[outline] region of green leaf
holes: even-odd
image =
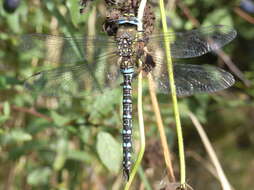
[[[208,14],[207,15],[205,20],[203,21],[202,26],[217,25],[219,24],[224,25],[231,26],[233,25],[233,21],[229,11],[228,9],[221,8],[223,9],[217,9],[214,11]]]
[[[91,109],[97,113],[100,112],[98,113],[106,114],[110,112],[114,111],[114,105],[118,104],[120,100],[120,98],[121,90],[118,88],[114,88],[116,89],[105,90],[105,91],[101,96],[97,96],[95,100],[93,105],[93,109]]]
[[[9,116],[10,114],[10,107],[9,102],[4,102],[3,107],[3,112],[5,116]]]
[[[93,157],[89,154],[83,151],[73,150],[69,150],[68,153],[67,158],[70,159],[71,159],[84,162],[91,163],[92,160],[93,162]]]
[[[1,141],[2,141],[3,145],[4,144],[19,143],[27,141],[30,141],[32,138],[33,137],[29,134],[19,129],[15,129],[10,132],[11,133],[6,133],[6,135],[2,137]]]
[[[77,27],[79,23],[85,20],[85,16],[86,18],[87,16],[83,14],[80,14],[80,7],[78,1],[67,1],[66,4],[70,12],[72,22],[75,27]]]
[[[88,143],[90,135],[90,130],[87,128],[83,126],[83,127],[80,128],[80,131],[79,135],[81,139],[84,143]]]
[[[116,173],[119,171],[121,163],[122,156],[121,147],[119,143],[108,133],[104,132],[100,132],[97,136],[97,141],[96,148],[100,158],[103,164],[112,172]]]
[[[29,174],[27,180],[28,184],[35,186],[40,185],[44,185],[48,183],[50,175],[51,175],[51,169],[48,167],[44,167],[42,168],[36,169]]]
[[[10,27],[11,28],[13,32],[18,33],[22,32],[21,31],[22,26],[21,28],[20,25],[19,18],[19,14],[16,12],[15,14],[9,15],[7,17],[7,22]]]
[[[55,124],[59,126],[62,126],[70,120],[71,119],[65,116],[63,116],[54,111],[51,112],[51,117],[52,117]]]
[[[10,119],[10,107],[9,102],[5,101],[3,104],[3,115],[0,116],[0,124],[3,123],[9,119]]]
[[[54,170],[58,170],[57,171],[61,169],[64,165],[67,157],[68,147],[68,142],[66,138],[63,138],[59,139],[59,140],[57,144],[57,155],[54,162],[53,166]]]
[[[7,84],[7,81],[5,76],[0,76],[0,89],[5,89]]]

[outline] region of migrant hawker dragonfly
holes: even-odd
[[[131,97],[132,89],[132,82],[140,71],[147,73],[151,73],[156,84],[156,88],[158,92],[167,93],[170,91],[164,51],[158,51],[164,44],[163,40],[165,36],[170,39],[171,55],[174,58],[189,58],[203,55],[210,51],[220,48],[234,39],[236,35],[236,31],[230,27],[221,25],[211,26],[184,32],[160,34],[145,36],[139,35],[136,26],[136,22],[125,20],[118,20],[119,25],[116,36],[111,38],[106,36],[98,37],[65,37],[41,34],[32,34],[23,36],[23,42],[25,49],[35,49],[39,50],[37,56],[42,58],[50,62],[65,64],[66,63],[75,63],[75,65],[68,65],[53,69],[39,72],[27,79],[25,83],[25,87],[33,92],[49,96],[60,96],[65,95],[78,96],[83,90],[102,90],[106,87],[111,87],[118,86],[116,81],[122,76],[121,85],[123,89],[123,129],[122,133],[123,143],[123,171],[128,180],[131,167],[131,157],[132,143],[131,139],[132,131],[132,101]],[[174,64],[174,70],[175,82],[177,94],[181,96],[190,95],[201,92],[209,93],[225,89],[234,84],[234,79],[231,74],[217,67],[203,65],[181,64]],[[142,63],[140,67],[137,63],[138,58]],[[99,75],[103,82],[97,79]],[[103,52],[107,49],[107,53]]]

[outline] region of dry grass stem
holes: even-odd
[[[211,175],[212,175],[219,180],[217,173],[212,163],[210,162],[209,162],[200,156],[200,155],[193,151],[187,151],[187,153],[186,153],[189,157],[193,158],[193,159],[201,164],[207,171],[211,173]]]
[[[162,119],[160,112],[159,106],[155,92],[154,83],[153,79],[151,75],[152,74],[148,74],[149,88],[150,95],[154,112],[156,117],[157,126],[159,131],[161,142],[161,143],[163,150],[164,157],[168,173],[169,179],[173,180],[171,181],[174,182],[175,182],[175,178],[172,164],[171,160],[171,156],[167,142]]]
[[[193,113],[189,112],[188,115],[190,118],[196,129],[197,130],[200,137],[210,158],[215,168],[220,182],[223,189],[224,190],[233,190],[233,189],[230,184],[225,175],[220,163],[212,146],[202,126],[195,115]]]

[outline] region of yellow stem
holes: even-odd
[[[148,74],[149,90],[152,103],[152,104],[156,118],[158,128],[160,136],[162,146],[163,150],[164,156],[165,161],[168,172],[169,177],[174,183],[175,181],[175,177],[171,160],[171,157],[166,137],[162,119],[157,98],[155,92],[154,82],[151,74]]]
[[[180,180],[181,186],[184,190],[185,189],[186,179],[185,157],[184,152],[184,146],[180,118],[177,101],[176,93],[176,89],[174,81],[173,68],[172,60],[170,52],[170,39],[166,37],[166,34],[164,38],[165,45],[166,57],[168,72],[169,78],[170,90],[172,97],[173,110],[176,124],[176,128],[178,141],[179,157],[180,161]],[[162,25],[164,34],[168,32],[166,20],[166,16],[165,11],[164,4],[163,0],[159,0],[160,12],[161,13]]]

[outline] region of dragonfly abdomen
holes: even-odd
[[[122,132],[123,146],[123,171],[126,178],[128,181],[131,168],[131,164],[132,140],[131,135],[132,137],[132,89],[131,85],[132,79],[134,73],[134,69],[133,67],[129,65],[129,67],[121,68],[121,71],[123,75],[124,81],[122,85],[123,85],[123,128]]]

